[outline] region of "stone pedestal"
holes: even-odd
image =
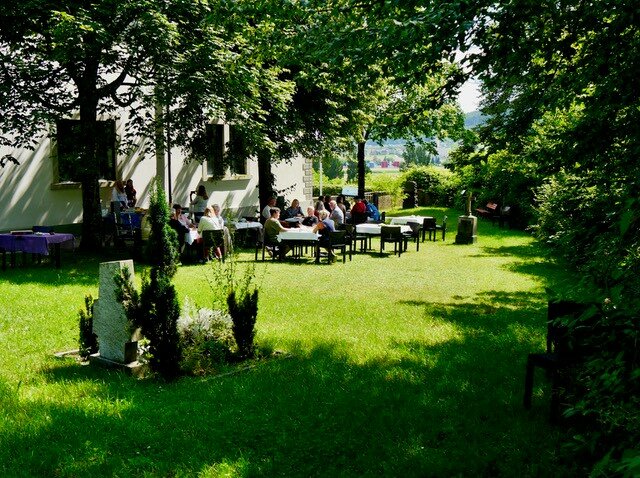
[[[459,216],[458,221],[458,228],[456,237],[455,242],[457,244],[472,244],[477,242],[477,217],[470,215],[466,215],[464,216]]]
[[[94,308],[93,330],[97,337],[99,349],[99,353],[97,358],[121,364],[131,363],[137,359],[137,343],[132,335],[131,325],[127,319],[122,304],[116,299],[116,284],[114,278],[125,268],[129,268],[131,281],[134,277],[134,268],[132,260],[118,261],[100,263],[99,278],[99,299],[95,301]]]

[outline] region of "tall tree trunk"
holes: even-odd
[[[82,80],[82,84],[78,86],[80,106],[80,127],[81,165],[79,169],[82,191],[83,218],[82,227],[82,237],[80,245],[81,250],[94,252],[102,250],[102,220],[100,206],[99,170],[96,154],[97,112],[98,98],[96,89],[98,61],[87,61]]]
[[[365,150],[366,138],[357,144],[357,153],[358,185],[358,196],[364,198],[365,190],[365,174],[366,170],[365,165]]]
[[[274,195],[275,176],[272,172],[271,165],[271,155],[264,152],[259,152],[257,155],[258,163],[259,185],[259,190],[260,212],[265,207],[270,197]]]

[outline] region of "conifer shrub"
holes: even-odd
[[[171,280],[176,271],[178,260],[177,237],[175,231],[168,224],[170,214],[164,191],[157,180],[152,187],[149,212],[151,231],[148,246],[148,253],[152,268],[148,276],[143,276],[140,295],[130,284],[126,272],[122,274],[119,283],[118,295],[123,304],[128,318],[134,327],[140,327],[142,335],[149,341],[149,365],[152,370],[167,379],[175,378],[180,372],[181,350],[177,324],[180,314],[180,310],[177,294]]]
[[[79,309],[79,354],[82,359],[85,360],[92,354],[97,352],[98,350],[97,336],[93,333],[93,307],[94,301],[92,295],[85,295],[85,309]]]

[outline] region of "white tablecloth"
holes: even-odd
[[[286,240],[295,241],[306,241],[313,242],[318,241],[319,234],[315,233],[310,230],[304,229],[293,229],[279,233],[277,237],[279,241],[288,241]]]
[[[189,245],[192,245],[199,237],[199,235],[196,229],[190,229],[189,232],[185,233],[185,243]]]
[[[364,223],[356,225],[356,232],[361,234],[374,235],[380,235],[381,231],[381,224],[374,224]],[[406,225],[400,225],[401,230],[403,233],[407,233],[411,232],[411,227]]]
[[[391,218],[390,225],[405,225],[409,223],[417,223],[422,225],[425,218],[433,219],[433,217],[427,216],[404,216],[400,217],[395,217]]]
[[[263,227],[261,223],[257,221],[252,222],[246,221],[236,221],[230,223],[231,227],[237,229],[235,230],[246,229],[260,229]]]

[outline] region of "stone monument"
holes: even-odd
[[[458,217],[458,229],[455,241],[456,244],[472,244],[477,242],[477,218],[471,214],[471,206],[472,194],[470,190],[467,194],[466,214]]]
[[[121,273],[122,269],[129,268],[131,281],[134,277],[134,268],[132,259],[120,261],[104,262],[100,264],[99,275],[99,299],[95,301],[94,308],[93,331],[97,336],[99,352],[92,356],[92,360],[119,365],[128,364],[137,360],[137,339],[130,323],[127,318],[123,307],[116,297],[116,289],[115,276]]]

